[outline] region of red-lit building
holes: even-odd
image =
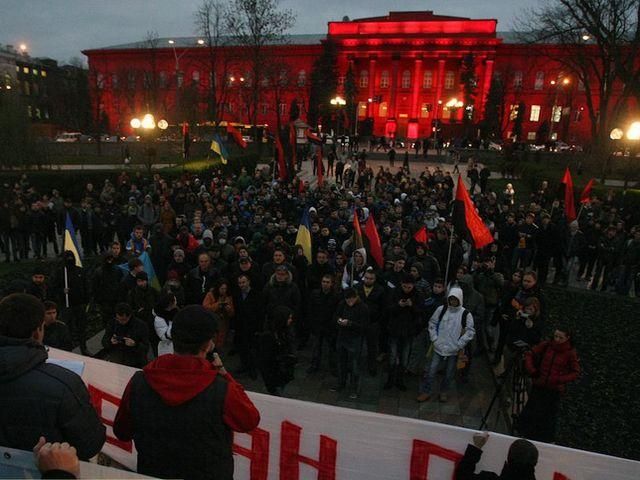
[[[442,16],[425,12],[391,12],[385,16],[328,23],[327,35],[292,35],[288,44],[269,47],[284,66],[280,78],[265,88],[258,110],[258,123],[276,125],[279,116],[288,121],[290,105],[296,100],[305,121],[309,99],[310,76],[314,61],[321,55],[325,41],[330,37],[338,47],[338,94],[342,94],[346,72],[351,67],[357,88],[357,112],[359,125],[369,125],[375,135],[415,138],[431,136],[435,119],[441,121],[444,136],[461,132],[463,115],[468,115],[476,126],[484,117],[487,97],[493,78],[500,77],[504,86],[502,135],[509,138],[519,107],[522,130],[519,140],[534,142],[544,122],[549,136],[571,142],[588,143],[592,134],[583,85],[546,57],[536,56],[532,47],[515,41],[515,34],[496,32],[497,20]],[[244,93],[253,80],[240,58],[238,46],[219,47],[217,74],[211,74],[208,48],[195,37],[142,42],[86,51],[92,80],[91,91],[94,112],[111,132],[128,132],[130,119],[151,110],[175,123],[181,121],[177,112],[176,91],[192,89],[191,112],[195,121],[208,122],[208,82],[219,82],[217,103],[223,120],[249,123],[249,116]],[[472,104],[464,102],[462,68],[474,70],[475,98]],[[262,79],[266,87],[270,80]],[[594,48],[586,43],[583,48]]]

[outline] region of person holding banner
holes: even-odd
[[[175,354],[162,355],[133,375],[124,392],[113,426],[114,433],[121,441],[133,440],[138,453],[137,473],[162,478],[211,479],[231,480],[233,476],[232,431],[245,432],[255,429],[260,422],[260,414],[241,386],[226,370],[215,349],[214,339],[218,331],[216,315],[199,305],[191,305],[181,310],[175,317],[171,328]],[[213,361],[207,359],[212,353]]]

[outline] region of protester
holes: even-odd
[[[290,337],[290,328],[294,321],[294,311],[288,307],[281,305],[273,308],[267,315],[264,332],[258,336],[258,367],[268,392],[273,395],[282,396],[285,387],[294,377],[294,367],[297,361],[294,355]]]
[[[159,297],[153,311],[154,319],[154,330],[159,342],[157,346],[157,356],[174,353],[171,330],[172,328],[173,319],[178,311],[177,300],[176,296],[170,292],[162,292]]]
[[[51,301],[45,301],[44,304],[45,311],[43,344],[47,346],[64,350],[69,351],[73,350],[73,345],[70,331],[66,324],[57,319],[58,311],[57,305]]]
[[[42,343],[44,332],[45,306],[36,298],[26,294],[12,294],[0,301],[0,397],[0,444],[10,448],[30,450],[38,443],[40,436],[45,436],[50,442],[67,442],[76,448],[80,459],[87,460],[100,451],[106,439],[105,429],[91,404],[86,386],[79,376],[65,368],[47,362],[48,354]]]
[[[214,351],[217,326],[215,315],[198,305],[191,305],[180,311],[174,318],[172,330],[174,353],[161,356],[132,377],[125,390],[113,426],[115,435],[122,441],[133,440],[137,451],[137,473],[160,478],[206,479],[214,475],[218,478],[228,480],[233,478],[234,466],[231,431],[246,432],[257,427],[261,416],[242,388],[226,370],[218,354],[213,353],[213,362],[206,359]]]
[[[103,350],[95,356],[108,361],[138,368],[142,368],[147,362],[147,354],[149,346],[149,335],[148,326],[141,320],[133,316],[133,311],[130,305],[125,303],[118,303],[115,308],[115,318],[109,323],[105,329],[102,340]]]

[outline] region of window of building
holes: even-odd
[[[401,81],[401,88],[406,89],[410,88],[411,84],[411,74],[409,70],[405,70],[402,74]]]
[[[16,72],[20,73],[18,72],[20,72],[20,67],[16,65]]]
[[[34,82],[32,85],[32,92],[35,96],[39,95],[39,86],[38,84]]]
[[[143,74],[143,88],[147,90],[151,89],[153,85],[153,81],[151,72],[146,72],[146,70]]]
[[[28,96],[29,94],[30,96],[30,85],[28,81],[24,81],[23,84],[23,94]]]
[[[560,122],[562,115],[562,106],[554,106],[552,110],[552,114],[551,119],[552,122],[556,123]]]
[[[47,72],[43,70],[41,72],[41,76],[44,77],[46,77],[47,76]]]
[[[538,71],[535,77],[534,90],[542,90],[544,86],[544,72],[542,71]]]
[[[183,72],[179,72],[177,73],[176,82],[177,88],[182,88],[182,87],[184,83],[184,74]]]
[[[192,73],[192,85],[197,86],[195,87],[199,86],[200,80],[200,72],[196,70],[195,69]]]
[[[442,112],[442,118],[445,119],[450,119],[451,117],[451,110],[447,108],[444,108]]]
[[[268,113],[269,105],[266,103],[262,103],[260,106],[260,110],[262,115],[266,115]]]
[[[338,86],[343,86],[345,81],[345,76],[341,75],[338,78]]]
[[[270,83],[269,78],[266,76],[264,76],[261,81],[261,86],[266,87],[268,87]]]
[[[573,115],[574,119],[574,122],[580,122],[582,119],[583,107],[580,108],[575,110]]]
[[[118,75],[114,73],[114,74],[111,75],[111,88],[114,90],[118,89],[119,83],[118,84],[119,80]]]
[[[511,104],[510,107],[510,112],[509,117],[510,121],[514,121],[517,118],[519,109],[519,105],[517,104]]]
[[[252,86],[253,80],[253,78],[250,72],[245,72],[244,77],[244,84],[247,88],[248,87]]]
[[[101,90],[104,89],[105,83],[104,73],[97,73],[96,80],[96,85],[97,89]]]
[[[531,108],[530,116],[529,120],[532,122],[537,122],[539,121],[541,108],[539,105],[532,105]]]
[[[288,73],[286,69],[282,69],[279,73],[279,79],[278,77],[279,85],[282,86],[287,86],[289,82],[288,75]]]
[[[285,115],[286,113],[286,104],[284,103],[279,103],[278,108],[279,114],[281,115]]]
[[[41,119],[41,112],[40,108],[35,108],[35,118],[37,119]]]
[[[515,73],[514,71],[513,82],[513,87],[516,88],[521,88],[523,84],[523,72],[521,71],[516,71]]]
[[[158,77],[159,88],[164,89],[166,89],[168,85],[168,79],[167,72],[165,71],[160,71]]]
[[[444,84],[444,88],[448,90],[450,90],[454,88],[455,80],[455,73],[452,71],[447,71],[445,75]]]
[[[29,118],[32,118],[32,107],[33,106],[29,105],[27,107],[27,114]]]
[[[358,102],[358,116],[361,117],[366,117],[367,113],[367,108],[368,102],[360,101],[362,102]]]
[[[527,139],[531,141],[535,141],[537,136],[537,135],[535,131],[531,132],[531,131],[527,133]]]
[[[304,70],[302,70],[298,72],[297,85],[299,87],[304,87],[306,84],[306,71]],[[248,78],[246,75],[245,78]]]
[[[369,81],[368,72],[367,70],[364,70],[360,72],[359,83],[359,87],[362,88],[367,88],[368,86]]]
[[[136,86],[136,76],[135,72],[130,72],[129,71],[127,80],[128,84],[128,89],[131,90],[135,90]]]
[[[378,113],[379,117],[386,117],[388,111],[387,102],[381,102],[379,105],[379,111]]]
[[[225,102],[223,105],[223,110],[227,113],[233,113],[234,109],[233,103],[229,102]]]
[[[27,67],[23,67],[23,73],[28,74],[29,72],[29,68]]]
[[[421,108],[421,115],[420,113],[421,118],[429,118],[430,112],[432,108],[432,105],[429,103],[422,103]]]
[[[387,70],[383,70],[381,74],[380,81],[380,88],[388,88],[389,86],[389,73]]]
[[[39,73],[38,69],[34,69],[36,68],[32,69],[32,74],[36,76],[40,75],[39,74]]]
[[[46,107],[42,110],[44,110],[44,117],[45,119],[49,119],[49,112],[47,108]]]
[[[423,75],[423,89],[431,89],[433,84],[433,72],[431,71],[425,71]]]

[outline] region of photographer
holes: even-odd
[[[542,341],[525,354],[525,368],[533,380],[533,386],[527,402],[519,418],[517,429],[524,436],[531,439],[546,442],[553,442],[555,437],[555,431],[561,396],[564,392],[567,384],[577,379],[580,372],[580,367],[576,350],[573,346],[571,333],[564,329],[556,329],[552,340]]]
[[[104,349],[95,356],[99,358],[112,362],[137,368],[141,368],[147,363],[148,341],[149,334],[147,325],[139,319],[132,316],[132,309],[130,305],[126,303],[118,303],[115,309],[115,317],[107,326],[102,341]]]
[[[296,359],[292,352],[292,349],[289,330],[294,320],[293,312],[290,308],[281,305],[276,307],[268,314],[264,332],[258,335],[258,367],[263,378],[267,391],[272,395],[281,396],[284,388],[294,377],[294,370]]]
[[[521,308],[515,311],[514,317],[510,320],[507,333],[507,349],[504,356],[504,371],[506,372],[521,353],[533,345],[537,345],[541,340],[544,323],[540,314],[541,305],[538,299],[534,297],[530,297],[525,300]]]

